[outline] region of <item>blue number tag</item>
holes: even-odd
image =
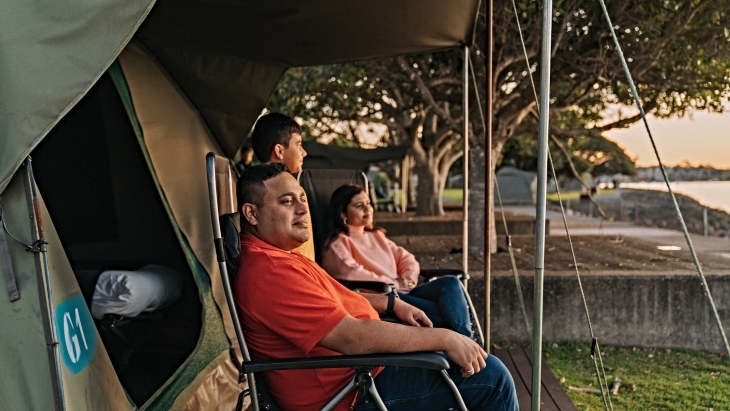
[[[57,306],[55,315],[60,351],[65,364],[72,373],[76,374],[88,366],[96,351],[97,340],[96,329],[92,318],[84,300],[82,296],[76,296],[61,303]]]

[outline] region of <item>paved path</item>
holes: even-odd
[[[565,215],[571,236],[590,235],[600,235],[638,238],[655,243],[659,245],[676,246],[687,249],[686,239],[681,231],[658,228],[636,226],[626,222],[602,222],[600,218],[574,215]],[[707,237],[697,234],[691,234],[690,237],[696,252],[707,252],[730,258],[730,239],[718,237]],[[548,210],[545,217],[549,220],[551,235],[565,235],[564,223],[560,212]],[[534,206],[505,206],[504,210],[512,213],[535,216],[536,212]]]

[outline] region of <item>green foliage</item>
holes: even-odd
[[[383,91],[377,88],[378,79],[368,78],[368,63],[352,63],[339,65],[297,68],[290,68],[282,79],[268,102],[267,108],[272,111],[280,111],[303,119],[303,129],[308,139],[318,139],[344,146],[360,146],[359,136],[357,132],[358,118],[363,117],[366,110],[371,116],[376,110],[378,100],[382,99]]]
[[[387,127],[380,144],[404,144],[417,135],[415,128],[420,125],[417,120],[428,114],[423,112],[431,102],[426,101],[411,77],[415,75],[424,78],[437,103],[443,106],[443,121],[451,121],[455,131],[461,131],[457,125],[461,117],[461,105],[444,103],[459,102],[461,98],[461,81],[459,77],[461,68],[460,55],[455,49],[443,52],[427,54],[398,59],[385,59],[316,67],[294,68],[287,71],[267,104],[267,108],[272,111],[282,111],[303,119],[305,131],[312,137],[325,140],[342,139],[363,143],[363,133],[372,130],[375,124],[381,124]],[[361,123],[367,124],[371,129],[357,129]]]
[[[594,176],[619,174],[636,175],[635,161],[624,152],[622,148],[615,143],[600,136],[584,136],[575,138],[569,138],[561,143],[571,156],[571,161],[580,175],[590,173]],[[526,134],[514,137],[506,142],[503,148],[496,167],[510,166],[529,171],[537,171],[537,136]],[[573,176],[563,153],[551,140],[549,146],[556,172],[560,178]]]
[[[658,117],[681,116],[694,110],[705,110],[721,112],[730,92],[730,51],[726,28],[730,26],[730,2],[723,0],[698,0],[692,2],[672,1],[608,2],[608,11],[639,92],[648,111]],[[553,107],[589,126],[594,126],[606,118],[606,109],[616,104],[632,107],[634,101],[618,59],[617,50],[610,36],[598,1],[566,0],[554,5],[553,36],[556,51],[552,60],[551,93]],[[505,96],[516,92],[533,99],[523,59],[501,71],[499,84],[512,83],[516,86],[508,92],[502,89]],[[528,50],[537,56],[539,37],[527,31],[536,30],[540,23],[538,2],[522,3],[521,24],[527,39]],[[522,46],[509,42],[502,54],[506,56],[518,55]],[[503,33],[516,29],[513,15],[499,21],[506,26]]]
[[[444,175],[461,155],[463,143],[462,86],[461,74],[463,63],[459,49],[441,52],[320,67],[290,69],[285,75],[267,105],[268,110],[280,111],[303,119],[303,128],[307,138],[314,138],[321,142],[352,146],[407,145],[415,161],[415,168],[419,178],[418,213],[423,214],[442,214],[440,190]],[[472,118],[472,130],[480,130],[480,116],[476,113]]]
[[[611,397],[614,410],[678,411],[695,410],[730,410],[730,363],[725,356],[686,350],[642,349],[603,347],[603,361],[609,385],[616,377],[621,380],[619,395]],[[558,379],[564,378],[563,387],[569,386],[583,388],[598,389],[598,382],[595,374],[593,362],[589,355],[590,345],[575,343],[562,343],[555,349],[549,343],[544,346],[545,359]],[[600,395],[567,390],[568,394],[573,402],[581,409],[600,410],[604,409]]]
[[[409,144],[419,172],[419,181],[436,187],[450,166],[461,154],[462,126],[462,53],[457,49],[442,52],[330,66],[289,69],[269,102],[267,108],[303,118],[306,136],[345,145],[363,145],[366,132],[360,125],[365,124],[379,135],[375,145]],[[685,116],[699,110],[722,112],[730,91],[730,0],[648,0],[608,2],[608,11],[646,112],[657,117]],[[616,146],[601,137],[605,131],[627,126],[641,120],[599,3],[587,0],[561,0],[554,2],[551,71],[551,134],[564,143],[578,171],[597,174],[633,173],[633,161]],[[534,170],[529,148],[534,145],[529,139],[537,133],[537,106],[529,74],[533,72],[539,90],[539,54],[541,46],[541,2],[517,1],[518,16],[530,65],[525,60],[514,11],[509,3],[494,4],[494,45],[493,148],[498,150],[514,136],[528,141],[510,142],[503,163]],[[478,23],[476,44],[471,53],[479,96],[486,96],[486,2],[482,2]],[[472,104],[470,144],[484,149],[484,131],[476,104]],[[567,171],[564,155],[552,152],[560,173]],[[423,185],[424,195],[434,192]]]

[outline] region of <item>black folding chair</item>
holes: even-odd
[[[363,172],[356,170],[318,169],[306,169],[297,174],[297,178],[306,192],[312,221],[317,261],[320,262],[322,253],[321,246],[328,233],[329,209],[330,198],[335,190],[339,187],[346,184],[356,184],[365,188],[367,194],[372,197],[370,187],[366,176]],[[484,336],[471,299],[466,288],[467,281],[469,277],[466,272],[456,269],[424,269],[419,274],[423,281],[431,281],[444,276],[455,276],[460,279],[469,310],[474,338],[477,343],[484,347]]]
[[[269,371],[278,370],[327,368],[342,368],[349,367],[355,369],[356,373],[351,381],[321,409],[330,411],[355,391],[367,392],[380,411],[388,411],[376,390],[371,373],[374,368],[381,366],[397,366],[432,369],[440,373],[455,397],[460,409],[466,411],[466,407],[457,388],[446,371],[449,367],[448,361],[441,355],[431,352],[424,352],[404,354],[374,354],[353,356],[349,355],[252,361],[247,348],[233,298],[230,280],[237,274],[238,257],[230,254],[240,252],[238,214],[235,200],[231,164],[229,159],[209,153],[206,158],[206,163],[214,241],[222,281],[226,298],[243,358],[240,360],[231,347],[231,357],[239,372],[239,382],[243,383],[247,378],[249,387],[241,392],[236,410],[241,410],[244,397],[250,395],[253,411],[280,409],[266,390],[262,380],[255,378],[256,374]],[[228,232],[224,235],[222,231],[223,227]]]

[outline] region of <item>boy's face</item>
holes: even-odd
[[[278,144],[275,146],[274,153],[275,161],[284,162],[293,174],[302,170],[303,160],[307,154],[302,145],[302,136],[297,133],[291,135],[287,148]]]

